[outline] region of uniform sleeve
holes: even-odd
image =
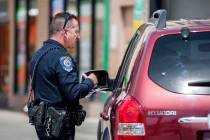
[[[88,78],[86,78],[83,82],[79,83],[79,78],[77,73],[78,73],[77,69],[72,60],[71,57],[67,56],[63,56],[59,58],[56,68],[56,72],[58,77],[59,84],[59,88],[65,95],[65,97],[67,97],[69,101],[74,101],[84,97],[89,93],[94,86],[94,84],[92,80]]]

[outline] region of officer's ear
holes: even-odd
[[[61,31],[61,35],[66,36],[67,35],[67,31],[68,30],[64,29]]]
[[[61,34],[64,38],[65,39],[67,40],[69,37],[67,33],[68,30],[64,29],[61,31]]]

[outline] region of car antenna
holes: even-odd
[[[152,14],[151,20],[155,25],[158,30],[162,29],[166,27],[166,21],[167,11],[165,9],[161,9],[156,11]]]

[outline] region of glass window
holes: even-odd
[[[149,69],[149,76],[155,83],[168,90],[172,92],[186,94],[209,94],[210,92],[210,60],[210,32],[195,32],[190,34],[189,40],[183,40],[180,34],[170,35],[160,37],[156,42],[154,48],[151,58]]]
[[[134,52],[133,52],[131,60],[128,66],[128,70],[127,70],[125,75],[124,84],[123,84],[126,89],[127,89],[127,91],[130,86],[131,83],[132,85],[132,80],[131,80],[134,75],[136,71],[134,71],[134,67],[137,67],[141,60],[142,55],[145,44],[145,40],[146,36],[148,36],[150,32],[149,33],[150,27],[148,26],[141,26],[139,30],[139,35],[138,42],[134,45],[136,46]]]
[[[128,83],[129,82],[131,77],[131,73],[132,73],[135,62],[136,59],[139,54],[140,49],[141,51],[142,45],[142,41],[140,41],[134,45],[137,46],[134,48],[136,48],[133,53],[132,56],[132,57],[128,66],[128,70],[126,72],[124,82],[124,86],[127,87]],[[139,41],[140,36],[138,39]]]
[[[142,40],[142,35],[144,31],[147,26],[145,25],[144,25],[140,27],[140,28],[135,34],[131,40],[125,54],[121,65],[119,69],[116,77],[115,82],[114,88],[120,88],[124,81],[124,85],[123,86],[127,87],[127,84],[130,78],[131,74],[134,64],[135,61],[141,47],[142,47],[140,43],[143,43],[139,40]]]

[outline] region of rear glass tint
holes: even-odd
[[[189,38],[185,41],[180,34],[163,36],[158,39],[155,44],[153,52],[151,57],[149,69],[149,75],[150,79],[160,86],[172,92],[186,94],[210,94],[210,32],[195,32],[190,34]]]

